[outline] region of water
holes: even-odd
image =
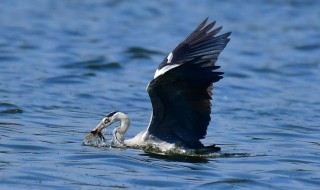
[[[313,0],[298,1],[294,0],[280,1],[276,0],[246,1],[138,1],[75,1],[33,0],[29,1],[2,0],[0,8],[0,189],[128,189],[270,189],[320,189],[320,179],[320,107],[320,42],[319,1]],[[224,32],[233,31],[230,42],[218,61],[225,73],[225,78],[217,83],[214,90],[213,116],[204,144],[218,144],[222,149],[221,153],[207,157],[198,157],[173,155],[168,156],[132,149],[113,149],[102,147],[82,146],[82,140],[107,112],[118,110],[128,113],[133,123],[128,132],[128,139],[148,125],[151,106],[145,89],[160,61],[207,16],[218,21],[218,25],[224,25]]]

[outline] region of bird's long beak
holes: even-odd
[[[102,130],[111,124],[113,122],[108,122],[106,123],[103,118],[103,120],[92,130],[91,131],[86,137],[83,142],[88,142],[93,138],[96,136],[98,136],[101,140],[105,141],[106,140],[102,133]]]

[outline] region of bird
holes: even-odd
[[[119,111],[115,111],[108,113],[94,129],[85,138],[84,143],[89,141],[96,137],[105,140],[102,134],[102,130],[114,123],[120,121],[120,125],[114,128],[113,133],[113,140],[119,145],[127,147],[145,147],[149,145],[154,145],[159,147],[163,150],[167,150],[175,148],[180,148],[192,150],[202,150],[219,151],[222,149],[214,144],[206,147],[201,141],[206,135],[211,118],[212,97],[213,84],[223,78],[224,73],[218,70],[221,67],[216,65],[218,57],[230,40],[231,32],[219,34],[223,26],[215,28],[216,20],[207,24],[209,18],[207,16],[199,25],[196,29],[165,57],[156,70],[153,78],[147,87],[147,91],[151,100],[152,110],[150,121],[146,130],[142,131],[132,138],[127,140],[124,139],[124,135],[127,131],[130,125],[130,120],[127,114]]]

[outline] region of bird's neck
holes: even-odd
[[[123,134],[126,133],[126,132],[128,129],[130,125],[130,121],[127,115],[121,112],[119,112],[117,116],[117,118],[121,123],[119,127],[118,126],[118,131]]]
[[[126,132],[128,129],[130,125],[130,121],[127,115],[123,113],[119,112],[118,114],[117,112],[117,121],[118,119],[121,123],[120,126],[116,127],[113,132],[114,139],[119,143],[122,144],[124,144],[124,137],[123,137]]]

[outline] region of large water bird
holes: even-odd
[[[200,140],[204,138],[210,121],[212,92],[213,84],[222,78],[223,72],[216,71],[220,67],[215,64],[220,54],[230,40],[229,37],[231,32],[225,33],[221,35],[217,35],[223,27],[221,26],[214,29],[215,22],[207,24],[208,17],[202,23],[163,60],[155,72],[154,78],[147,87],[153,108],[149,125],[146,130],[139,133],[132,139],[125,140],[124,136],[130,125],[130,121],[127,115],[121,112],[112,112],[106,115],[102,120],[85,138],[84,142],[89,142],[94,136],[104,139],[101,131],[108,126],[115,122],[120,121],[120,126],[115,127],[113,131],[113,141],[120,145],[131,147],[141,147],[149,145],[155,145],[163,149],[167,149],[179,147],[182,148],[198,150],[207,148],[218,151],[221,148],[214,146],[204,146]]]

